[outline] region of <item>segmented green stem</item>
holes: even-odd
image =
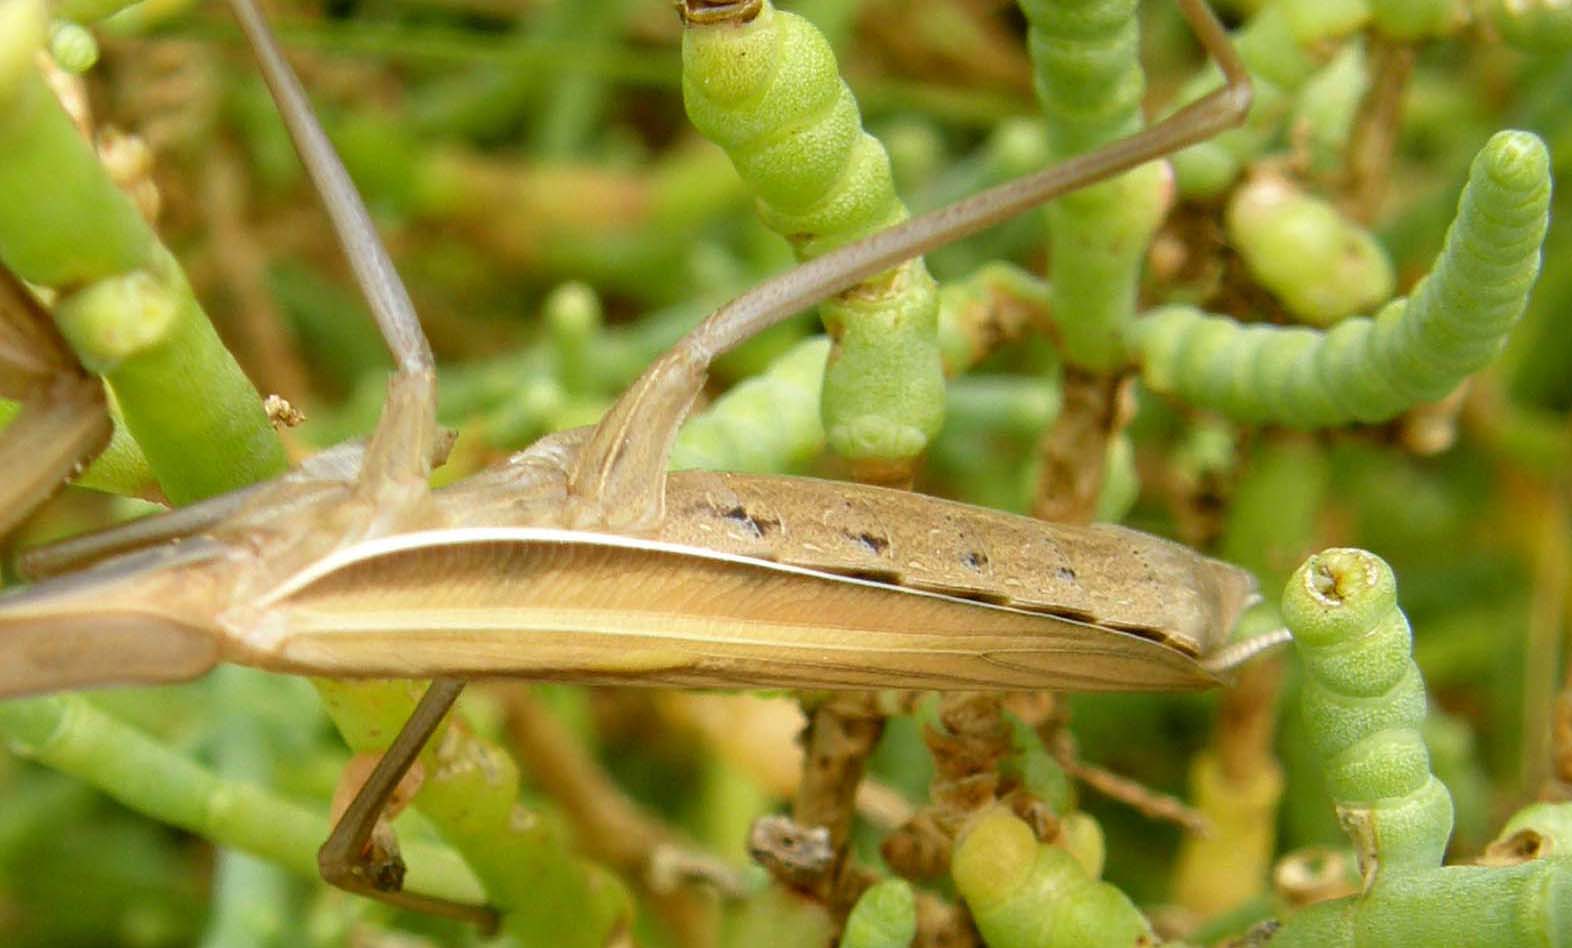
[[[1433,269],[1409,298],[1392,302],[1376,318],[1349,318],[1328,332],[1261,325],[1246,326],[1184,306],[1165,307],[1135,324],[1132,341],[1148,386],[1240,420],[1313,428],[1388,419],[1416,403],[1438,399],[1494,357],[1523,310],[1539,269],[1541,242],[1546,231],[1550,186],[1547,150],[1531,133],[1510,131],[1496,134],[1476,158],[1443,250]]]
[[[1124,330],[1134,317],[1140,269],[1145,250],[1168,205],[1169,177],[1163,164],[1153,162],[1113,179],[1060,198],[1048,206],[1052,305],[1065,355],[1071,363],[1097,372],[1117,368],[1124,358]],[[1020,0],[1029,24],[1028,42],[1035,69],[1035,87],[1047,118],[1051,150],[1055,159],[1068,158],[1133,133],[1142,126],[1141,101],[1146,84],[1139,60],[1139,37],[1135,0]]]
[[[1397,948],[1409,945],[1462,944],[1510,948],[1562,945],[1572,928],[1572,808],[1565,804],[1534,804],[1513,815],[1482,861],[1487,865],[1420,868],[1378,875],[1361,895],[1319,903],[1289,917],[1271,940],[1272,948]]]
[[[281,865],[305,878],[318,878],[316,851],[329,829],[325,813],[314,813],[250,783],[226,779],[97,707],[82,695],[63,695],[0,703],[0,727],[13,751],[83,780],[135,810],[160,821]],[[483,898],[481,888],[462,860],[449,849],[414,842],[404,848],[409,865],[408,885],[422,891],[467,902]]]
[[[807,20],[775,9],[765,0],[750,20],[717,22],[690,21],[683,37],[684,104],[696,128],[727,151],[742,178],[758,197],[760,214],[770,228],[787,237],[802,261],[906,219],[908,212],[894,191],[888,156],[878,141],[863,131],[855,98],[839,76],[831,46]],[[834,450],[855,462],[906,464],[924,450],[942,422],[944,389],[937,337],[938,289],[920,259],[907,262],[820,305],[820,311],[834,343],[824,381],[822,410],[828,442]]]
[[[89,143],[82,138],[32,63],[31,55],[43,42],[43,4],[37,0],[10,0],[0,8],[0,194],[0,258],[22,278],[61,292],[55,315],[84,365],[104,375],[117,397],[127,426],[142,447],[167,496],[177,502],[195,500],[281,473],[285,465],[282,448],[268,423],[258,395],[216,335],[179,268],[127,198],[108,177]]]
[[[1454,866],[1403,874],[1380,883],[1363,896],[1320,902],[1288,918],[1268,943],[1274,948],[1405,948],[1418,945],[1469,945],[1493,948],[1535,948],[1564,945],[1566,933],[1572,930],[1572,869],[1558,861],[1542,860],[1506,868]]]
[[[220,340],[174,259],[159,247],[141,268],[95,282],[63,298],[54,311],[57,323],[87,369],[102,373],[115,395],[120,415],[170,501],[181,504],[222,493],[283,472],[286,463],[282,447],[263,410],[260,397]]]
[[[917,927],[915,898],[910,885],[901,879],[887,879],[866,890],[855,904],[846,922],[839,948],[908,948],[916,937]]]
[[[671,468],[781,473],[800,469],[822,450],[826,437],[821,423],[820,398],[831,343],[823,336],[802,340],[774,360],[766,371],[738,384],[686,421],[674,446]],[[946,375],[960,375],[987,356],[1001,340],[1018,337],[1047,310],[1047,284],[1013,265],[998,262],[985,265],[964,279],[944,284],[940,291],[939,331]],[[964,399],[990,387],[988,381],[959,379],[950,396]],[[1000,403],[994,399],[977,424],[990,428],[1004,420],[995,411]],[[1043,383],[1030,383],[1033,395],[1043,392]],[[1035,413],[1029,431],[1035,433],[1041,426]]]
[[[1333,549],[1311,557],[1289,578],[1281,609],[1308,674],[1302,693],[1303,712],[1312,745],[1320,759],[1343,826],[1354,841],[1366,880],[1440,866],[1452,827],[1452,798],[1431,772],[1428,753],[1421,734],[1426,704],[1423,681],[1411,655],[1412,640],[1407,620],[1397,604],[1395,577],[1383,560],[1362,550]]]
[[[1089,150],[1137,131],[1142,125],[1141,104],[1146,82],[1139,60],[1139,31],[1134,0],[1020,0],[1019,5],[1029,24],[1028,45],[1035,69],[1034,86],[1048,122],[1048,135],[1053,154],[1061,158]]]
[[[1063,848],[1038,842],[1030,827],[1003,806],[995,806],[974,819],[957,842],[951,861],[951,874],[989,948],[1091,948],[1095,946],[1135,945],[1154,938],[1147,920],[1120,890],[1089,875],[1078,858]]]

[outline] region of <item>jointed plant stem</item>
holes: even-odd
[[[329,829],[326,815],[311,812],[252,783],[226,779],[95,706],[82,695],[66,695],[0,703],[0,726],[12,750],[86,781],[134,809],[214,841],[269,860],[307,878],[317,878],[316,850]],[[467,901],[478,900],[483,895],[472,874],[452,851],[415,842],[405,849],[411,861],[409,883],[425,891]]]
[[[176,503],[200,499],[283,472],[284,453],[262,410],[261,399],[218,338],[179,268],[126,196],[110,180],[89,143],[83,139],[31,62],[30,54],[42,41],[42,0],[8,0],[0,12],[5,27],[0,34],[0,114],[0,214],[0,259],[22,278],[60,292],[55,317],[84,365],[104,375],[117,396],[126,425],[144,451],[167,496]]]
[[[1124,363],[1125,328],[1134,317],[1139,277],[1147,245],[1169,204],[1171,185],[1165,164],[1156,161],[1060,198],[1048,206],[1051,300],[1058,339],[1067,363],[1088,371],[1107,372]],[[1036,88],[1045,113],[1052,157],[1058,161],[1091,150],[1141,129],[1140,105],[1146,82],[1139,60],[1139,33],[1134,0],[1081,0],[1046,2],[1029,0],[1020,4],[1030,23],[1028,38],[1036,73]]]
[[[1347,319],[1328,332],[1262,325],[1247,326],[1185,306],[1167,306],[1142,319],[1132,329],[1132,343],[1148,386],[1243,421],[1277,423],[1309,428],[1385,420],[1419,402],[1437,400],[1496,355],[1525,306],[1538,271],[1550,196],[1549,158],[1543,142],[1527,132],[1502,132],[1493,137],[1476,159],[1445,246],[1432,271],[1408,298],[1388,304],[1377,317]]]
[[[1273,946],[1328,945],[1371,946],[1456,943],[1463,932],[1471,945],[1542,945],[1546,933],[1572,931],[1572,866],[1553,858],[1504,867],[1440,866],[1452,825],[1452,797],[1430,770],[1428,754],[1418,731],[1426,710],[1423,679],[1409,654],[1412,642],[1406,618],[1397,605],[1395,578],[1386,563],[1363,550],[1333,549],[1312,557],[1290,578],[1282,609],[1311,677],[1304,687],[1304,714],[1343,825],[1355,844],[1365,881],[1363,894],[1316,904],[1289,918],[1272,942]]]
[[[887,154],[879,142],[863,130],[855,98],[839,75],[829,42],[805,19],[777,10],[767,1],[744,22],[705,22],[691,18],[684,32],[684,97],[689,116],[700,131],[726,149],[742,178],[758,196],[760,213],[768,226],[790,239],[798,258],[805,261],[907,218],[907,210],[895,192]],[[937,432],[943,417],[943,376],[937,334],[938,288],[921,260],[914,258],[821,304],[821,313],[833,342],[824,380],[822,408],[828,445],[853,462],[860,478],[897,483],[910,482],[913,462]]]

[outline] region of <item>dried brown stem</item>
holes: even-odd
[[[921,891],[917,894],[917,912],[918,932],[911,948],[981,948],[982,943],[967,911],[961,906],[948,902],[929,892]]]
[[[520,761],[536,783],[558,803],[576,831],[579,844],[593,858],[618,870],[649,892],[658,912],[683,945],[700,945],[714,943],[714,915],[705,900],[677,883],[694,880],[712,883],[725,894],[737,894],[744,889],[734,870],[720,860],[700,853],[682,841],[675,832],[626,796],[538,699],[526,688],[506,689],[507,728]]]
[[[824,827],[834,857],[830,870],[803,889],[827,904],[836,920],[843,920],[855,899],[847,880],[851,867],[845,852],[855,812],[856,795],[868,760],[884,730],[885,714],[874,692],[848,692],[836,694],[806,708],[809,722],[802,739],[805,751],[802,776],[793,809],[793,819],[800,827]]]
[[[1369,58],[1374,79],[1359,107],[1350,138],[1346,162],[1347,182],[1342,210],[1355,220],[1366,223],[1376,219],[1388,188],[1403,99],[1415,60],[1415,51],[1411,45],[1373,33],[1368,36]]]
[[[1112,437],[1127,424],[1133,410],[1128,380],[1090,374],[1066,367],[1062,385],[1063,400],[1060,414],[1037,446],[1042,465],[1032,509],[1033,516],[1054,522],[1087,523],[1093,521],[1104,475],[1107,446]]]
[[[1191,833],[1204,834],[1211,832],[1210,821],[1195,809],[1177,798],[1145,786],[1139,782],[1080,760],[1068,731],[1062,729],[1053,741],[1047,742],[1056,760],[1070,776],[1105,796],[1129,806],[1148,818],[1173,823]]]
[[[1235,686],[1222,694],[1215,726],[1217,753],[1223,772],[1233,783],[1250,782],[1263,766],[1276,766],[1272,747],[1275,739],[1277,701],[1282,677],[1283,661],[1278,656],[1247,664],[1239,673]]]
[[[1556,783],[1557,798],[1572,799],[1572,684],[1569,684],[1558,696],[1554,705],[1552,735],[1553,778]]]
[[[1050,715],[1054,707],[1051,695],[1042,693],[1006,696],[995,693],[952,692],[942,696],[938,713],[943,729],[929,727],[923,735],[935,762],[936,772],[930,788],[931,802],[885,839],[881,851],[890,868],[904,877],[916,880],[936,878],[948,871],[950,856],[956,834],[971,815],[993,804],[1003,791],[999,763],[1014,753],[1013,733],[1004,715],[1007,704],[1012,712],[1034,724]]]
[[[827,827],[805,825],[785,816],[766,816],[756,820],[750,832],[748,846],[749,854],[780,883],[823,904],[838,927],[842,923],[859,897],[880,879],[877,873],[848,857],[844,847],[834,848]]]
[[[235,303],[231,326],[241,337],[241,348],[248,354],[247,365],[258,385],[267,393],[279,395],[297,404],[310,394],[308,376],[295,349],[284,330],[285,323],[264,284],[265,257],[255,235],[246,223],[246,175],[234,152],[228,147],[219,147],[205,165],[203,191],[213,238],[211,244],[217,269]]]

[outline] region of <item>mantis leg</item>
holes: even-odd
[[[1229,42],[1226,31],[1203,0],[1178,0],[1181,10],[1208,54],[1218,63],[1225,81],[1222,87],[1134,135],[950,205],[916,217],[824,255],[757,285],[752,291],[717,310],[646,371],[602,419],[578,459],[570,483],[569,525],[640,529],[658,522],[662,515],[666,465],[679,424],[705,382],[711,362],[758,333],[800,311],[904,261],[1001,222],[1073,190],[1101,181],[1200,141],[1243,121],[1252,99],[1247,71]]]
[[[19,411],[0,437],[0,509],[0,537],[7,533],[105,445],[112,431],[102,383],[83,369],[56,330],[49,315],[10,271],[0,266],[0,398],[21,402]]]
[[[370,443],[360,475],[360,488],[374,508],[403,507],[413,494],[423,495],[434,444],[438,438],[435,419],[436,389],[433,356],[410,299],[376,231],[366,207],[312,111],[304,90],[283,56],[274,37],[253,0],[230,0],[229,4],[253,50],[263,76],[325,208],[396,367],[380,421]]]
[[[398,528],[428,495],[426,482],[438,436],[435,420],[436,392],[433,356],[410,299],[347,172],[314,115],[304,91],[253,0],[229,0],[231,8],[247,38],[300,157],[319,194],[366,301],[396,364],[384,408],[360,467],[356,491],[368,518],[350,533],[382,533]],[[319,869],[326,880],[338,887],[404,908],[474,922],[488,929],[496,928],[497,914],[490,909],[402,891],[404,867],[396,853],[372,846],[372,834],[392,794],[463,689],[462,680],[433,680],[412,714],[345,811],[319,852]]]
[[[373,833],[391,796],[464,688],[462,679],[436,679],[431,683],[411,715],[335,825],[318,854],[318,866],[324,879],[337,887],[402,908],[475,923],[487,933],[496,931],[498,914],[489,907],[462,903],[401,890],[405,867],[396,852],[383,850],[373,844]]]

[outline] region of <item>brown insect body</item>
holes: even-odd
[[[226,660],[282,671],[338,676],[506,676],[673,685],[802,687],[1192,689],[1217,683],[1196,660],[1214,651],[1254,591],[1250,575],[1159,538],[1118,527],[1056,525],[916,494],[813,479],[684,472],[667,478],[665,515],[650,530],[618,533],[565,529],[568,460],[549,443],[433,496],[402,533],[349,540],[323,529],[344,508],[346,486],[279,481],[245,514],[204,536],[129,554],[0,602],[10,660],[0,678],[0,695],[87,685],[184,679]]]

